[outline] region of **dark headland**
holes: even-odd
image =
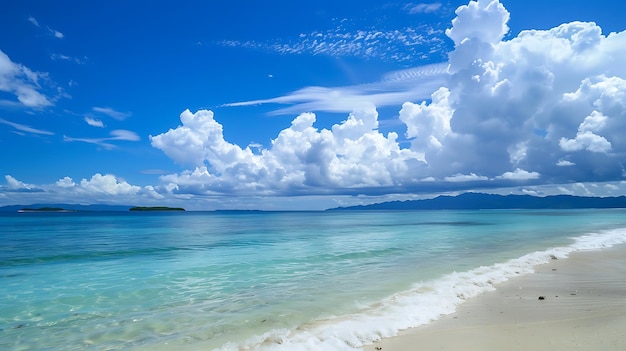
[[[596,208],[626,208],[626,196],[612,197],[587,197],[567,195],[558,195],[541,197],[528,195],[504,195],[477,193],[466,193],[455,196],[442,195],[432,199],[401,201],[397,201],[329,209],[328,211],[373,210],[469,210],[492,209],[573,209]]]

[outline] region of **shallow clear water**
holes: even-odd
[[[247,213],[52,213],[0,214],[0,350],[106,350],[153,349],[174,350],[263,348],[308,349],[351,349],[380,336],[392,335],[398,328],[417,325],[455,308],[441,298],[445,289],[452,289],[454,297],[469,294],[460,282],[482,286],[479,267],[493,267],[489,281],[536,263],[533,259],[511,264],[506,262],[539,251],[573,245],[574,238],[592,233],[611,233],[626,227],[626,210],[615,210],[517,211],[307,212]],[[403,319],[410,309],[411,320]],[[461,276],[452,272],[473,272]]]

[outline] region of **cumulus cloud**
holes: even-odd
[[[536,179],[540,178],[540,174],[537,172],[529,172],[519,168],[518,167],[515,171],[503,173],[501,176],[497,176],[496,179],[520,180],[527,180]]]
[[[196,112],[184,111],[180,117],[182,125],[165,133],[150,137],[153,146],[162,150],[170,157],[179,163],[196,166],[192,170],[160,177],[164,183],[177,184],[180,191],[199,193],[234,193],[285,194],[335,193],[355,188],[392,187],[401,181],[414,182],[419,169],[424,166],[417,153],[399,147],[396,133],[383,134],[378,131],[378,113],[372,105],[365,105],[354,111],[346,120],[330,129],[317,129],[314,125],[317,117],[312,113],[303,113],[293,120],[290,127],[281,131],[268,148],[255,153],[248,147],[242,148],[225,140],[222,127],[215,119],[212,111],[202,110]]]
[[[114,175],[97,173],[89,178],[83,178],[77,181],[68,176],[61,178],[52,184],[32,185],[19,180],[10,175],[5,175],[5,185],[0,184],[0,198],[5,202],[25,204],[30,203],[72,203],[91,204],[95,203],[127,205],[136,204],[143,204],[162,205],[162,201],[168,193],[166,187],[142,186],[134,185]],[[169,195],[168,203],[177,202],[176,196]],[[183,206],[184,196],[177,204]]]
[[[429,102],[404,104],[399,118],[407,124],[407,137],[412,138],[412,150],[424,153],[424,159],[431,167],[434,176],[440,178],[446,174],[480,174],[495,180],[520,179],[564,182],[573,181],[616,180],[622,177],[622,161],[626,145],[618,134],[625,129],[625,67],[616,63],[616,57],[626,58],[626,36],[625,32],[602,35],[600,27],[593,23],[571,22],[543,31],[529,30],[508,41],[501,40],[507,31],[508,11],[497,1],[473,1],[455,11],[457,16],[447,33],[455,43],[455,50],[450,53],[449,67],[452,75],[447,86],[435,93]],[[565,165],[569,172],[562,171]]]
[[[212,111],[184,112],[181,116],[181,126],[151,138],[152,144],[180,164],[191,165],[192,169],[160,178],[175,191],[207,194],[219,193],[296,194],[300,193],[385,192],[419,191],[449,189],[470,189],[478,184],[484,188],[520,184],[581,184],[585,182],[622,180],[625,174],[623,162],[626,151],[626,139],[621,136],[626,128],[626,66],[620,63],[626,58],[626,32],[604,34],[596,23],[578,22],[565,23],[548,30],[528,30],[509,40],[502,40],[508,32],[509,13],[499,1],[478,0],[459,7],[446,35],[454,42],[454,50],[450,52],[444,79],[434,80],[437,84],[422,91],[418,80],[393,92],[401,97],[395,100],[383,93],[373,93],[364,87],[327,88],[309,87],[283,97],[230,104],[230,106],[265,103],[295,104],[299,110],[344,112],[354,110],[347,119],[329,129],[316,129],[314,113],[302,113],[265,148],[254,151],[224,140],[222,126],[215,120]],[[383,134],[379,132],[377,111],[368,102],[377,106],[401,105],[399,119],[404,125],[410,147],[400,147],[396,133]],[[568,190],[580,194],[584,190],[578,185]],[[402,74],[390,75],[403,82]],[[413,96],[402,95],[410,90]],[[282,112],[298,111],[289,108]],[[382,79],[379,86],[386,87]]]
[[[138,193],[141,189],[140,187],[131,185],[125,181],[117,179],[114,175],[108,174],[104,175],[97,173],[90,178],[92,179],[82,179],[80,183],[73,185],[78,188],[79,191],[83,191],[91,193],[111,195],[125,195]],[[63,183],[68,183],[72,179],[65,179]]]
[[[63,178],[58,180],[55,184],[57,187],[64,188],[71,188],[77,185],[76,184],[70,177],[67,176]]]
[[[15,96],[20,105],[32,108],[41,108],[53,105],[52,100],[42,92],[41,81],[47,79],[47,74],[39,72],[33,71],[24,65],[13,62],[4,52],[0,50],[0,92],[5,92]]]

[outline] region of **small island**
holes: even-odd
[[[39,208],[23,208],[18,210],[19,213],[40,212],[54,212],[58,213],[77,212],[75,211],[62,208],[54,207],[41,207]]]
[[[156,206],[150,207],[136,206],[138,207],[133,207],[128,210],[131,211],[185,211],[185,209],[184,208],[176,207]]]

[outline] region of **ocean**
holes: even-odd
[[[626,209],[586,210],[402,211],[288,212],[152,212],[0,213],[0,350],[177,350],[353,350],[382,337],[394,336],[399,330],[422,325],[451,312],[467,299],[498,287],[496,283],[531,272],[535,266],[580,250],[595,250],[626,242]]]

